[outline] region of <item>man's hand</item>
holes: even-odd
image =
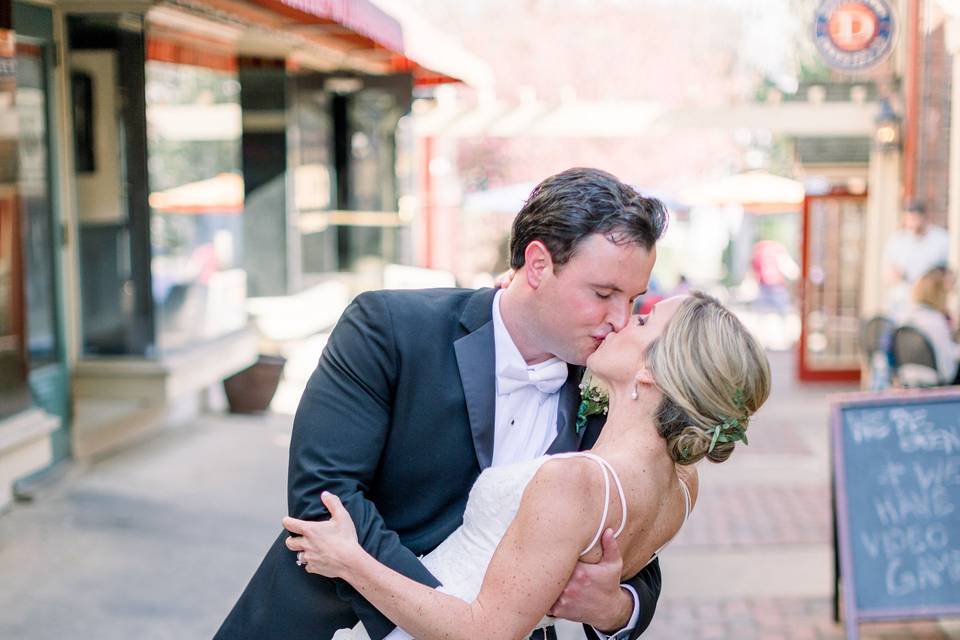
[[[600,631],[611,634],[623,628],[629,621],[634,608],[633,597],[621,587],[621,576],[623,561],[612,529],[606,529],[601,540],[603,554],[599,563],[595,564],[578,563],[564,590],[548,613],[553,616],[587,624]]]

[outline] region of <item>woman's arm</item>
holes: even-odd
[[[288,547],[302,551],[309,571],[346,580],[367,600],[400,627],[421,640],[475,638],[510,639],[524,636],[535,626],[559,596],[575,566],[581,550],[591,539],[602,508],[600,478],[590,461],[571,459],[550,461],[543,465],[526,488],[518,513],[499,545],[488,567],[477,599],[471,604],[413,581],[381,564],[358,545],[348,515],[334,495],[325,494],[323,500],[333,515],[330,521],[316,523],[285,519],[284,526],[304,537],[288,539]]]

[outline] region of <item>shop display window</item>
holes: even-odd
[[[20,216],[16,181],[18,160],[16,138],[0,136],[0,419],[29,407],[30,397],[26,378],[27,372],[24,327],[24,300],[22,271],[22,245],[20,241]],[[14,33],[8,29],[0,29],[0,118],[15,121],[17,116],[14,111],[16,86]]]
[[[72,110],[74,137],[71,145],[76,161],[76,181],[82,344],[84,355],[149,355],[154,349],[153,307],[148,295],[150,289],[144,96],[144,38],[141,30],[131,28],[141,15],[105,14],[67,16],[71,87],[78,92]]]
[[[155,309],[157,346],[161,352],[180,348],[242,328],[245,324],[246,272],[242,269],[244,188],[241,166],[241,131],[240,84],[229,56],[214,67],[164,60],[147,59],[146,68],[147,119],[152,291]],[[150,57],[156,47],[147,46]]]
[[[50,177],[49,139],[47,115],[48,111],[46,84],[48,51],[45,47],[31,44],[17,44],[17,69],[18,155],[19,159],[18,192],[25,222],[24,234],[25,290],[27,315],[26,336],[29,366],[34,368],[56,361],[59,351],[56,309],[56,289],[54,246],[53,193]]]

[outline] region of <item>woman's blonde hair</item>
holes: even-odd
[[[656,415],[661,435],[666,439],[668,452],[679,464],[691,464],[705,457],[717,463],[727,460],[736,445],[726,437],[715,438],[716,429],[721,429],[721,435],[745,431],[750,417],[768,398],[770,386],[769,363],[762,347],[737,318],[716,299],[701,292],[693,292],[682,304],[663,332],[648,348],[646,361],[656,383],[664,396]]]
[[[913,287],[912,296],[914,303],[926,306],[946,314],[947,310],[948,282],[948,270],[941,265],[930,270],[917,280]]]

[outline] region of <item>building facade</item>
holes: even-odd
[[[401,262],[411,250],[397,202],[406,179],[397,169],[404,147],[402,130],[415,86],[462,80],[444,63],[427,65],[408,51],[401,21],[365,0],[290,2],[283,0],[220,0],[156,2],[85,1],[35,2],[0,0],[0,506],[11,500],[16,483],[66,458],[91,459],[112,451],[165,424],[189,418],[204,408],[212,385],[255,362],[260,343],[246,312],[250,297],[299,295],[338,272],[351,272],[368,257]]]

